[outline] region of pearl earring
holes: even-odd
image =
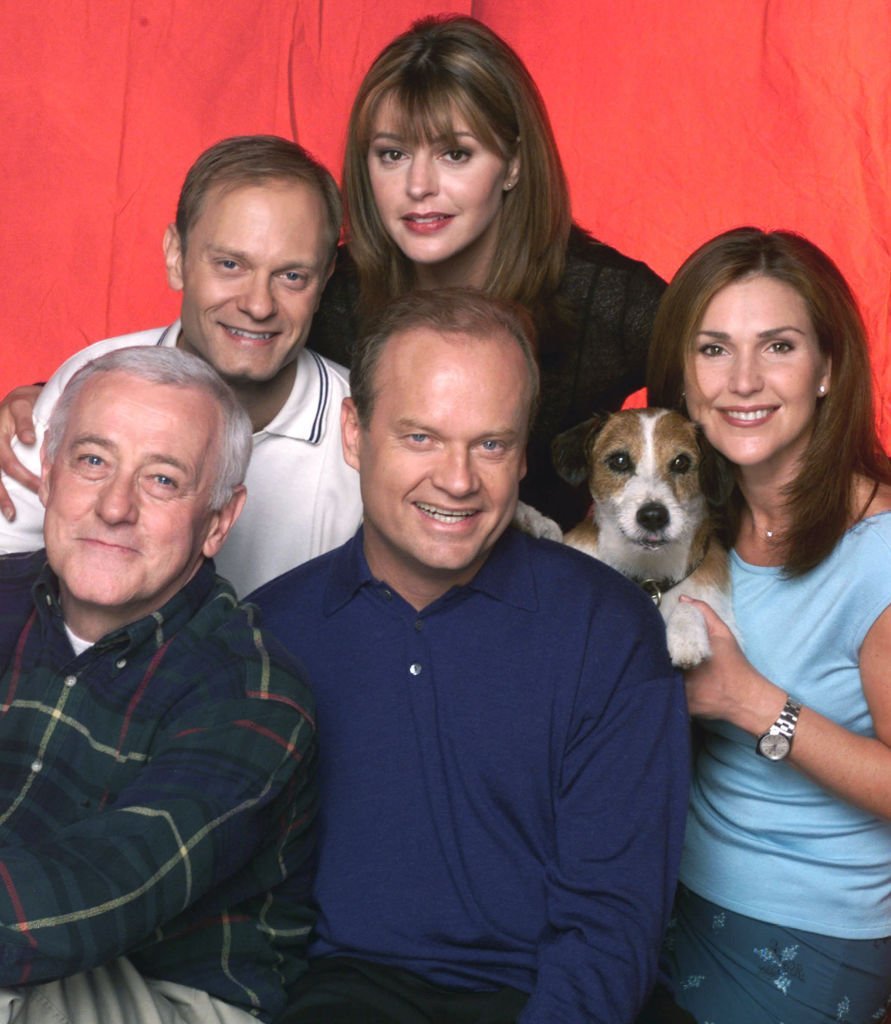
[[[818,388],[818,392],[821,397],[825,395],[827,390],[825,385],[821,384]]]

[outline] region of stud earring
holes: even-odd
[[[821,397],[826,395],[827,390],[825,385],[821,384],[818,388],[818,392]]]
[[[503,187],[504,191],[508,191],[512,189],[514,187],[515,183],[516,182],[511,181],[507,181]]]

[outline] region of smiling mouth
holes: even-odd
[[[723,413],[726,417],[743,422],[750,423],[756,423],[761,422],[769,417],[777,410],[775,406],[770,408],[765,408],[749,410],[724,409]]]
[[[227,332],[234,337],[253,342],[266,342],[271,340],[275,335],[270,332],[259,332],[251,331],[226,325],[222,325]]]
[[[415,506],[423,513],[438,522],[452,524],[458,523],[468,519],[477,514],[476,510],[447,510],[423,503],[419,502],[414,502]]]

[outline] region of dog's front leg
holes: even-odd
[[[705,619],[700,610],[693,605],[684,603],[678,603],[668,618],[666,625],[668,649],[673,665],[685,669],[694,667],[711,656],[711,648]]]
[[[518,502],[513,521],[513,526],[534,537],[550,539],[559,543],[563,543],[563,534],[558,524],[531,506],[523,502]]]

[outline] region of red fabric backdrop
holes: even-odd
[[[667,278],[693,247],[722,229],[744,223],[799,230],[830,251],[850,280],[867,316],[886,441],[891,437],[891,145],[891,7],[886,0],[790,0],[782,5],[763,0],[624,0],[534,0],[477,0],[448,8],[478,16],[506,38],[526,60],[546,99],[569,174],[576,219],[604,240],[645,261]],[[294,137],[335,169],[339,167],[347,110],[358,81],[376,51],[416,17],[443,9],[421,0],[317,0],[313,4],[292,0],[115,0],[47,0],[0,7],[3,168],[0,227],[6,285],[0,349],[0,388],[45,377],[66,354],[92,340],[165,322],[178,307],[165,285],[159,244],[185,170],[201,149],[227,134],[270,131]]]

